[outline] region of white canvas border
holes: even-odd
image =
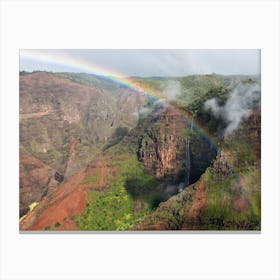
[[[152,2],[106,1],[12,1],[1,1],[1,179],[1,221],[1,257],[0,272],[1,279],[175,279],[279,279],[279,221],[279,50],[279,1],[156,1]],[[189,234],[183,235],[161,234],[125,234],[109,235],[95,234],[35,235],[19,234],[18,223],[18,71],[18,51],[22,48],[214,48],[256,48],[262,50],[262,228],[261,234]]]

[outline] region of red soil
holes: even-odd
[[[84,192],[84,188],[80,187],[75,190],[68,195],[63,199],[58,201],[47,208],[46,209],[35,223],[30,228],[30,230],[43,229],[48,225],[52,226],[58,222],[62,225],[57,229],[62,230],[68,230],[72,229],[73,230],[77,228],[76,223],[71,220],[72,215],[76,214],[80,214],[85,207],[86,203]]]
[[[47,198],[42,200],[38,206],[30,213],[27,216],[21,223],[20,228],[23,230],[44,230],[46,226],[51,226],[52,229],[57,230],[77,230],[77,225],[72,219],[73,214],[80,215],[86,207],[87,197],[86,193],[88,188],[104,188],[108,180],[108,168],[103,158],[99,158],[95,165],[82,170],[60,186],[58,190],[47,203]],[[93,182],[82,184],[81,183],[84,179],[97,174],[99,179],[97,182]],[[60,226],[56,228],[53,226],[59,221]]]
[[[195,194],[194,200],[189,210],[187,215],[188,219],[193,219],[198,218],[201,214],[203,210],[206,203],[207,195],[206,197],[205,188],[206,184],[205,181],[201,180],[197,185],[197,190]]]
[[[182,226],[181,230],[194,230],[199,229],[200,223],[200,219],[201,215],[204,210],[207,198],[207,196],[205,190],[206,183],[204,180],[200,180],[199,182],[195,184],[196,190],[192,204],[186,215],[185,221],[183,225]]]
[[[106,183],[105,185],[105,174],[106,174],[108,170],[107,171],[107,166],[103,163],[105,162],[99,162],[101,161],[97,162],[96,166],[99,168],[99,177],[98,186],[101,187],[105,187]]]
[[[240,177],[239,175],[239,181],[237,187],[239,190],[239,195],[234,197],[233,201],[232,202],[233,208],[237,211],[241,213],[245,213],[248,209],[250,205],[250,203],[246,196],[246,190],[245,185],[246,187],[246,182],[245,178],[241,175]]]
[[[241,213],[245,213],[248,210],[249,206],[249,201],[245,198],[241,198],[243,197],[239,198],[238,198],[233,201],[233,206],[235,210]]]

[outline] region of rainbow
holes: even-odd
[[[166,99],[156,92],[151,89],[144,88],[144,85],[139,83],[132,79],[127,77],[121,73],[118,73],[113,71],[77,58],[73,58],[73,56],[61,53],[53,54],[44,52],[44,50],[20,50],[20,59],[27,59],[39,64],[38,65],[38,69],[41,63],[57,65],[66,67],[72,69],[76,72],[86,73],[95,75],[101,77],[106,80],[115,83],[132,90],[137,93],[146,96],[151,99],[159,103],[163,106],[171,110],[179,115],[187,121],[188,125],[193,127],[193,130],[201,135],[212,147],[218,151],[216,141],[213,136],[211,136],[206,127],[205,127],[196,120],[195,120],[191,114],[184,110],[180,109],[173,105],[169,103]]]
[[[74,72],[79,72],[84,73],[93,74],[100,77],[105,80],[111,82],[116,83],[126,88],[130,89],[134,92],[145,96],[159,103],[166,108],[170,109],[172,111],[183,118],[187,122],[188,126],[193,128],[193,130],[206,140],[210,145],[214,149],[219,153],[219,149],[216,143],[217,140],[207,131],[209,130],[196,120],[194,118],[192,114],[169,103],[168,100],[163,97],[158,93],[150,89],[145,88],[144,85],[132,79],[127,77],[121,73],[118,73],[86,61],[77,59],[65,54],[53,55],[49,53],[48,54],[44,53],[44,50],[22,50],[20,53],[20,59],[22,58],[30,60],[38,64],[38,68],[40,68],[40,63],[44,63],[63,66],[73,69]],[[257,205],[256,207],[250,199],[246,192],[245,195],[249,202],[254,216],[258,217]],[[230,162],[226,159],[230,165]]]

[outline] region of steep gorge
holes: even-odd
[[[52,73],[42,72],[35,72],[20,76],[20,199],[20,217],[27,212],[31,203],[40,201],[47,192],[52,192],[51,184],[57,186],[63,181],[67,180],[77,172],[88,165],[100,152],[103,145],[107,143],[117,129],[124,128],[128,131],[137,125],[139,117],[136,113],[145,101],[145,97],[137,95],[130,89],[120,87],[112,82],[109,90],[99,88],[106,82],[96,76],[95,79],[99,81],[99,87],[84,85]],[[30,179],[26,180],[30,175],[30,164],[25,161],[29,158],[33,158],[32,162],[37,162],[32,172],[33,187],[30,187]],[[42,172],[41,164],[45,166],[46,172],[46,180],[37,182],[34,178],[41,178]],[[59,173],[56,177],[61,179],[55,180],[55,173]]]
[[[255,108],[250,117],[241,124],[240,128],[224,139],[221,149],[212,164],[203,174],[199,180],[166,201],[161,203],[154,213],[147,216],[143,222],[133,228],[133,230],[244,230],[259,230],[261,226],[261,204],[260,200],[261,192],[260,164],[261,138],[261,119],[260,108]]]
[[[195,182],[209,165],[216,155],[216,149],[202,136],[198,133],[191,130],[192,122],[181,115],[180,112],[169,108],[156,108],[154,112],[139,122],[138,126],[134,129],[138,142],[137,156],[139,161],[143,163],[147,171],[157,177],[176,184],[185,184],[186,178],[186,171],[188,164],[190,170],[188,182],[192,183]],[[186,136],[188,132],[192,131],[191,136]],[[186,144],[186,137],[188,138],[188,147]]]
[[[112,84],[97,77],[93,77],[94,84],[88,85],[76,82],[77,75],[69,74],[71,78],[49,73],[39,72],[21,76],[20,135],[20,216],[27,214],[20,224],[21,230],[73,230],[77,229],[90,230],[173,230],[258,228],[260,219],[260,110],[254,110],[250,118],[242,123],[241,127],[219,143],[219,149],[194,126],[195,110],[190,114],[183,109],[174,105],[166,106],[159,103],[151,104],[149,98],[140,95],[127,88]],[[35,208],[29,206],[34,202],[39,202]]]

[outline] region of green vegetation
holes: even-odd
[[[24,71],[20,71],[19,74],[22,75],[27,75],[32,73],[27,71],[26,71],[22,70]]]
[[[176,200],[169,200],[159,205],[156,211],[150,214],[145,221],[148,224],[164,224],[166,229],[171,230],[177,230],[181,229],[183,223],[186,218],[186,214],[190,208],[194,199],[194,195],[195,191],[192,187],[188,187],[183,190],[180,190],[176,196]]]
[[[51,230],[52,229],[50,225],[46,225],[48,226],[45,226],[44,230]]]
[[[90,191],[90,196],[89,201],[85,210],[78,221],[78,225],[80,229],[87,230],[118,230],[122,228],[127,229],[132,223],[135,218],[133,214],[133,200],[130,198],[122,187],[119,181],[114,181],[109,191]]]
[[[76,216],[71,218],[77,222],[79,229],[86,230],[127,230],[144,219],[146,215],[152,211],[160,202],[166,198],[154,190],[154,188],[158,183],[153,177],[145,173],[144,169],[133,154],[123,154],[111,164],[120,170],[119,175],[114,177],[110,184],[110,188],[107,190],[98,191],[94,190],[89,191],[89,198],[86,208],[79,219]]]
[[[238,171],[242,171],[242,167],[246,169],[252,165],[254,165],[255,162],[257,162],[257,158],[255,153],[254,148],[250,143],[244,141],[240,141],[236,140],[237,141],[233,141],[232,146],[233,153],[235,160],[239,163],[239,167]]]
[[[245,176],[243,176],[244,183],[244,187],[248,198],[250,198],[250,201],[253,212],[254,210],[254,215],[256,216],[258,221],[261,221],[261,188],[260,184],[261,180],[261,174],[259,169],[255,167],[252,167],[251,170],[247,171]]]
[[[91,182],[97,182],[99,180],[99,176],[97,174],[96,176],[92,176],[87,178],[83,180],[80,184],[85,184]]]
[[[226,176],[212,172],[210,167],[204,176],[207,183],[206,193],[207,195],[207,199],[205,208],[202,218],[203,216],[204,223],[208,225],[209,230],[213,229],[242,230],[247,229],[260,229],[260,199],[260,190],[256,192],[255,197],[245,191],[242,186],[242,177],[251,178],[251,174],[242,175],[234,174],[228,175]],[[254,186],[258,185],[258,181],[254,181]],[[238,206],[238,203],[243,203],[243,205]],[[244,209],[238,209],[242,207]]]
[[[78,221],[79,218],[77,214],[73,214],[71,218],[71,220],[76,221],[74,222]]]
[[[53,73],[56,75],[61,76],[70,80],[77,83],[83,84],[89,86],[94,87],[101,90],[110,90],[110,91],[118,89],[119,85],[111,81],[110,78],[104,76],[100,76],[92,74],[80,73],[60,72],[62,73]]]
[[[188,229],[209,230],[260,230],[261,211],[260,173],[258,168],[252,168],[252,170],[239,174],[235,173],[227,175],[223,175],[215,172],[216,171],[210,166],[199,180],[204,182],[206,186],[205,188],[206,200],[203,210],[195,220],[188,219],[188,214],[190,209],[196,201],[196,186],[191,186],[178,192],[175,200],[165,202],[158,207],[156,211],[150,214],[144,221],[147,224],[164,224],[166,229],[173,230],[181,229],[184,224]]]
[[[108,143],[104,146],[103,151],[104,151],[117,144],[128,134],[128,128],[124,127],[118,127],[112,135]]]
[[[191,76],[179,78],[182,88],[182,93],[178,96],[178,100],[177,102],[180,107],[184,108],[189,111],[196,113],[197,111],[201,111],[202,106],[207,99],[214,97],[218,98],[222,103],[226,97],[227,91],[227,85],[222,76],[214,75],[194,75],[196,76]]]
[[[223,119],[214,116],[209,112],[205,110],[204,105],[206,101],[212,98],[216,98],[219,105],[223,105],[227,101],[229,90],[229,86],[236,81],[236,83],[248,79],[248,77],[237,76],[227,80],[227,76],[213,74],[211,75],[193,75],[185,77],[153,79],[154,78],[137,79],[142,83],[150,87],[161,96],[163,90],[168,87],[169,83],[179,83],[178,92],[172,101],[174,105],[192,114],[196,120],[203,124],[212,134],[216,133],[218,129],[222,129],[225,125]],[[145,106],[149,109],[153,108],[155,100],[149,100]]]
[[[231,139],[224,143],[223,142],[223,147],[231,151],[236,163],[235,166],[236,171],[240,172],[245,171],[251,168],[258,160],[254,145],[247,140],[246,142],[246,139]]]
[[[59,228],[61,226],[60,222],[56,222],[54,226],[55,228]]]

